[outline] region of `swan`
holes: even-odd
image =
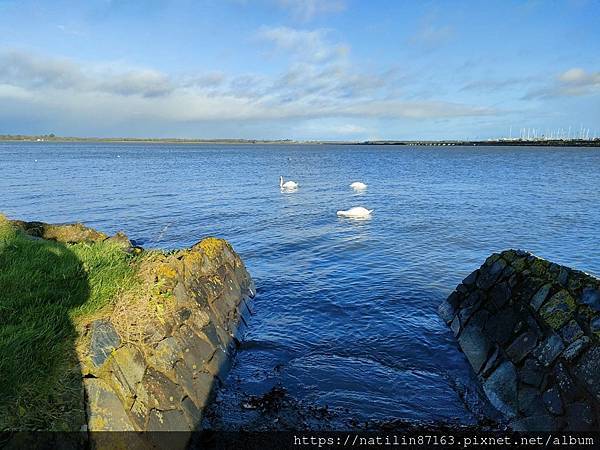
[[[346,210],[337,211],[337,215],[341,217],[354,218],[370,218],[373,210],[369,210],[363,207],[354,207]]]
[[[351,188],[357,191],[366,189],[367,188],[367,184],[360,182],[354,182],[350,184],[350,186]]]
[[[284,190],[290,190],[297,189],[298,187],[298,183],[291,181],[284,182],[284,180],[283,176],[280,176],[280,188]]]

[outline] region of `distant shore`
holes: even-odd
[[[600,147],[600,138],[586,140],[582,139],[532,139],[528,140],[514,139],[466,140],[385,140],[359,141],[296,140],[287,139],[277,140],[245,139],[197,139],[175,138],[127,138],[119,137],[115,138],[89,137],[64,137],[52,135],[0,135],[0,142],[90,142],[113,143],[184,144],[197,144],[228,145],[232,144],[255,145],[325,145],[329,144],[348,145],[388,145],[411,146],[526,146],[549,147]]]

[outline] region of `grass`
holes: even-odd
[[[112,306],[119,295],[133,289],[138,283],[135,266],[136,259],[122,251],[118,246],[106,242],[67,244],[30,238],[15,229],[0,214],[0,430],[76,430],[84,421],[81,375],[75,349],[78,325],[85,323]]]

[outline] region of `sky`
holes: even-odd
[[[572,135],[584,127],[600,137],[600,0],[459,1],[343,0],[111,0],[67,1],[0,0],[0,134],[54,134],[64,136],[225,138],[319,140],[412,139],[478,139],[517,136],[523,128],[537,129],[539,134],[572,127]]]

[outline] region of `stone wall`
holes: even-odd
[[[593,430],[598,428],[600,417],[600,280],[585,273],[552,263],[522,251],[509,250],[489,257],[481,267],[470,274],[463,281],[439,308],[440,315],[450,327],[479,380],[490,403],[505,416],[511,428],[518,431],[567,430]]]
[[[142,318],[144,309],[132,302],[119,310],[118,306],[110,317],[94,321],[89,328],[87,339],[81,353],[87,404],[88,431],[126,430],[143,431],[189,431],[199,428],[204,408],[208,405],[215,390],[227,372],[236,337],[245,323],[244,317],[249,313],[247,299],[254,296],[253,283],[240,258],[225,241],[209,237],[189,249],[169,254],[156,253],[139,270],[145,282],[144,289],[151,294],[144,297],[144,302],[152,302],[159,298],[151,314]]]

